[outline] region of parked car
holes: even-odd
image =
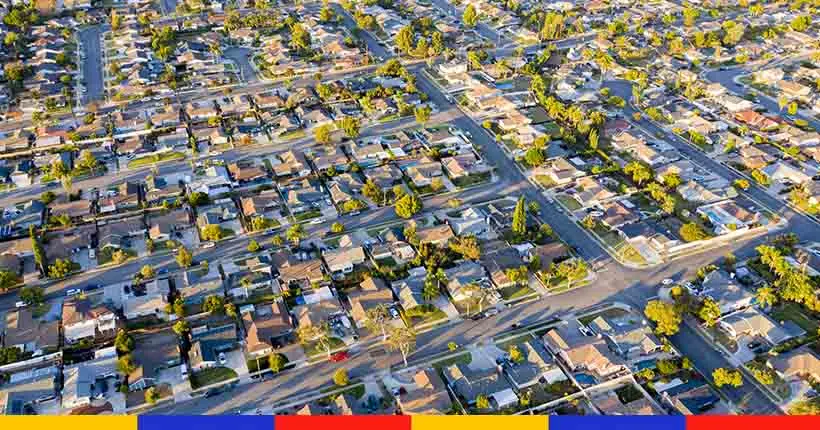
[[[345,351],[340,351],[342,352],[337,352],[331,355],[330,357],[330,361],[333,362],[341,362],[345,361],[349,358],[349,354]]]
[[[69,297],[76,295],[81,293],[81,290],[77,288],[73,288],[66,291],[66,296]]]

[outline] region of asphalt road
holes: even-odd
[[[83,75],[87,92],[84,96],[84,103],[103,99],[104,95],[103,73],[102,69],[103,65],[101,56],[102,50],[100,42],[101,29],[99,25],[94,25],[85,28],[79,31],[79,38],[81,41],[85,55],[83,62]]]
[[[485,130],[450,104],[436,86],[421,73],[417,73],[417,86],[440,107],[441,113],[436,116],[470,133],[485,158],[495,167],[502,180],[490,186],[469,190],[458,196],[466,201],[480,201],[498,197],[523,195],[540,203],[543,217],[561,237],[598,268],[597,279],[587,286],[503,311],[498,315],[478,321],[467,321],[442,327],[419,335],[417,348],[410,360],[420,360],[432,354],[446,351],[450,341],[465,345],[488,340],[510,329],[512,323],[529,324],[544,321],[603,302],[620,301],[640,309],[656,292],[657,286],[663,278],[683,279],[693,277],[698,267],[715,261],[731,250],[739,258],[753,255],[755,246],[762,242],[763,238],[741,241],[646,270],[629,269],[614,262],[583,230],[546,200],[540,192],[526,180],[516,167]],[[155,413],[200,414],[228,413],[240,409],[244,411],[269,407],[293,396],[316,389],[331,387],[331,374],[341,366],[347,367],[352,378],[363,377],[399,364],[401,359],[397,352],[373,357],[367,351],[355,353],[351,359],[343,364],[324,362],[308,367],[286,371],[273,380],[251,384],[234,391],[206,399],[202,398],[156,409]],[[107,271],[86,274],[49,286],[46,293],[50,296],[60,295],[69,285],[111,282],[129,278],[142,264],[149,263],[158,269],[175,267],[172,254],[127,264]],[[728,363],[700,338],[688,338],[683,331],[681,340],[672,339],[699,368],[728,367]],[[220,243],[219,247],[194,252],[197,261],[204,259],[213,262],[224,256],[243,253],[250,238],[242,237]],[[354,218],[342,220],[349,230],[380,224],[395,219],[390,208],[368,211]],[[688,156],[722,174],[727,170],[681,141],[672,141]],[[785,208],[781,213],[796,224],[799,231],[816,233],[816,227]],[[768,412],[764,396],[749,386],[750,409]],[[373,52],[386,58],[392,56],[364,31],[361,35]],[[253,151],[228,151],[221,156],[229,161],[253,155]],[[425,201],[425,207],[429,210],[444,206],[453,195],[441,197],[436,201]],[[12,307],[16,298],[11,294],[0,298],[0,308]],[[183,163],[160,165],[160,174],[179,168]],[[118,180],[145,175],[145,171],[125,172]],[[311,236],[324,233],[325,226],[308,226]],[[310,145],[310,139],[287,145]],[[268,146],[256,150],[268,153],[275,150]],[[90,180],[111,183],[112,177]],[[375,128],[366,133],[377,133],[385,131]],[[627,86],[624,99],[628,99],[631,92]],[[402,124],[388,124],[385,128],[398,127]],[[351,23],[350,16],[343,14],[347,23]],[[82,187],[97,186],[83,183]],[[652,124],[641,123],[651,129]]]
[[[259,81],[259,79],[251,63],[250,56],[254,53],[250,48],[240,47],[232,47],[227,49],[223,52],[223,56],[232,60],[240,70],[241,75],[243,82],[251,83],[255,83]]]
[[[731,92],[739,96],[750,94],[750,88],[737,83],[735,79],[739,77],[753,72],[755,70],[750,70],[740,67],[723,70],[713,70],[705,74],[709,81],[719,83],[725,87]],[[759,104],[766,108],[770,113],[780,113],[781,110],[777,100],[759,91],[754,90],[757,96]],[[820,130],[820,122],[816,118],[798,113],[795,117],[806,120],[809,124],[817,130]]]
[[[691,326],[682,323],[680,332],[672,337],[672,341],[685,356],[698,356],[695,367],[709,379],[715,369],[727,367],[725,358],[715,349],[699,336]],[[780,410],[769,398],[761,394],[750,379],[742,372],[743,378],[743,385],[737,388],[731,387],[724,387],[721,391],[733,404],[746,414],[763,415],[779,414]]]
[[[641,309],[649,299],[656,295],[658,285],[663,278],[679,280],[693,277],[698,268],[713,262],[730,251],[741,258],[753,255],[755,246],[763,242],[763,238],[745,240],[646,270],[635,270],[618,265],[581,231],[577,225],[543,199],[534,187],[526,181],[508,158],[483,129],[462,114],[452,120],[453,124],[471,133],[484,155],[509,182],[508,186],[542,203],[543,216],[562,238],[577,248],[586,259],[600,261],[597,279],[587,286],[503,311],[498,315],[478,321],[467,320],[457,324],[445,326],[419,335],[417,342],[418,348],[410,357],[412,361],[446,351],[449,342],[465,345],[487,341],[510,329],[513,323],[525,325],[546,321],[603,302],[620,301]],[[314,390],[331,388],[332,373],[340,367],[345,367],[353,379],[381,373],[401,364],[401,357],[397,352],[373,357],[368,351],[354,353],[351,359],[343,364],[324,362],[307,367],[287,371],[272,380],[255,383],[236,391],[156,409],[155,413],[192,414],[214,414],[261,409],[267,410],[296,396]],[[697,366],[708,369],[731,366],[712,347],[699,337],[687,337],[685,332],[680,338],[673,340]],[[748,410],[760,413],[774,413],[777,409],[749,383],[745,388],[726,394],[740,403],[742,399]],[[419,88],[443,109],[453,109],[438,89],[421,74],[417,74]]]

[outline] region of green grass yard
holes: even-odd
[[[137,168],[164,162],[180,160],[186,158],[184,153],[173,151],[136,158],[128,162],[128,168]]]
[[[202,370],[191,375],[190,380],[192,388],[195,389],[232,379],[237,377],[237,373],[232,369],[224,367],[215,367]]]

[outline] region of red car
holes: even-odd
[[[348,353],[346,351],[342,351],[332,354],[330,357],[330,361],[333,362],[342,362],[346,360],[350,357]]]

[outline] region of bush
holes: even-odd
[[[686,242],[692,242],[708,238],[708,234],[698,225],[694,223],[687,223],[680,227],[679,232],[682,239]]]

